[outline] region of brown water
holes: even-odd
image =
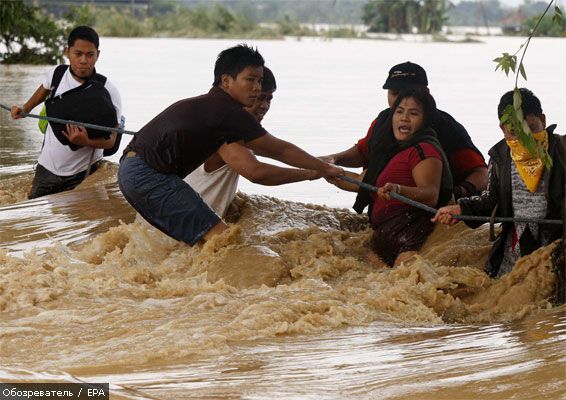
[[[306,204],[240,192],[229,213],[230,231],[204,246],[189,247],[174,241],[138,219],[122,197],[115,183],[116,164],[108,163],[74,191],[29,201],[25,200],[41,140],[33,121],[13,122],[1,114],[0,215],[0,381],[110,381],[112,398],[167,399],[345,399],[561,399],[566,397],[566,307],[552,307],[550,301],[555,284],[550,259],[553,245],[521,260],[511,273],[499,280],[491,280],[481,271],[491,245],[486,228],[471,230],[460,224],[450,228],[439,227],[416,258],[394,270],[368,262],[370,232],[364,218],[345,210],[322,205],[330,194],[319,187],[301,195],[318,204]],[[9,87],[13,99],[34,88],[38,67],[2,68],[2,87]]]
[[[564,393],[564,345],[566,308],[550,308],[548,300],[554,287],[554,276],[550,271],[550,246],[521,261],[510,274],[496,282],[480,271],[490,246],[485,229],[473,231],[459,226],[437,230],[418,259],[393,270],[367,262],[369,231],[360,229],[364,220],[348,211],[281,201],[273,198],[239,195],[230,215],[234,225],[228,233],[203,247],[190,247],[171,240],[142,221],[130,222],[134,215],[112,186],[94,186],[38,201],[18,203],[18,221],[6,221],[19,236],[12,238],[0,256],[0,379],[7,381],[85,380],[113,382],[113,393],[133,398],[443,398],[560,398]],[[113,203],[111,208],[100,209],[102,192]],[[31,241],[41,247],[22,254],[20,249]],[[14,212],[10,205],[0,210],[0,216]]]

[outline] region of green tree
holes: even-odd
[[[26,64],[58,64],[62,59],[65,37],[64,30],[48,17],[41,14],[37,8],[25,4],[23,0],[0,1],[0,30],[1,38],[0,43],[5,50],[0,50],[0,58],[2,63],[7,64],[21,63]]]
[[[410,32],[413,24],[413,19],[418,7],[418,2],[415,0],[401,0],[393,2],[386,0],[372,0],[364,5],[362,19],[365,24],[369,26],[369,32],[376,32],[406,33]]]
[[[418,9],[418,31],[421,33],[437,33],[441,31],[443,26],[447,22],[446,11],[446,4],[445,0],[423,0]]]
[[[446,21],[446,0],[400,0],[396,1],[384,0],[370,0],[364,5],[362,19],[365,24],[369,26],[369,32],[376,32],[408,33],[412,32],[413,28],[417,28],[419,33],[435,33],[439,32]]]
[[[149,18],[139,19],[134,16],[130,10],[123,10],[120,12],[112,6],[110,9],[98,10],[96,14],[96,21],[95,28],[100,36],[127,37],[144,37],[151,33],[151,21]]]
[[[86,4],[84,4],[80,6],[71,6],[65,15],[65,19],[73,26],[96,26],[96,16],[92,7]]]
[[[164,32],[169,35],[180,36],[202,37],[206,36],[223,37],[250,32],[257,28],[257,24],[253,21],[242,14],[232,12],[220,5],[212,7],[200,6],[190,9],[184,6],[178,5],[174,12],[168,13],[153,19],[153,27],[155,32]]]
[[[538,26],[538,29],[534,32],[534,36],[566,37],[566,24],[564,19],[558,22],[555,19],[553,22],[553,17],[549,16],[543,17]],[[523,23],[522,28],[522,34],[528,34],[533,30],[539,20],[540,16],[536,16],[530,18]]]
[[[499,20],[500,20],[506,15],[507,11],[501,4],[499,0],[464,0],[459,2],[456,4],[451,4],[447,11],[448,19],[451,25],[460,26],[492,26],[497,25]]]

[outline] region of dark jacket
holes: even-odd
[[[459,199],[458,203],[461,207],[463,215],[469,215],[490,216],[495,209],[495,217],[513,217],[511,177],[511,161],[510,150],[505,140],[501,140],[489,150],[490,159],[489,164],[489,182],[487,190],[480,196]],[[547,128],[549,143],[548,152],[553,161],[553,166],[551,170],[545,169],[544,173],[545,195],[547,203],[547,213],[544,219],[564,219],[565,175],[565,152],[563,138],[557,134],[552,134],[556,124]],[[497,276],[503,259],[504,247],[508,235],[513,233],[513,223],[502,223],[502,231],[497,237],[491,249],[485,271],[492,277]],[[542,245],[541,241],[544,236],[552,241],[562,237],[563,227],[559,225],[545,225],[539,224],[538,242],[526,252],[521,249],[522,255],[528,254]],[[466,221],[468,226],[475,228],[483,224],[482,222]]]

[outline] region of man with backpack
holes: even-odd
[[[96,72],[95,65],[99,56],[99,37],[95,30],[87,26],[79,26],[72,30],[68,38],[68,45],[65,50],[65,54],[69,61],[69,65],[60,65],[46,74],[44,81],[23,106],[12,106],[11,113],[14,119],[22,118],[21,112],[28,113],[35,107],[45,101],[46,112],[47,116],[116,128],[121,115],[121,99],[117,88],[102,75]],[[82,182],[86,176],[97,168],[103,156],[112,154],[118,150],[120,135],[115,132],[110,133],[86,128],[76,125],[64,125],[51,122],[43,129],[45,136],[31,190],[28,196],[31,199],[72,189]]]

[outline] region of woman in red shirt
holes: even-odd
[[[437,207],[445,204],[451,199],[452,181],[445,154],[436,138],[436,133],[429,127],[436,108],[435,101],[426,90],[411,89],[400,94],[393,107],[393,112],[373,143],[369,143],[369,163],[363,181],[379,188],[377,193],[367,193],[365,203],[370,207],[368,212],[373,229],[372,248],[379,257],[390,266],[395,266],[413,256],[422,246],[434,228],[429,213],[391,198],[390,193],[395,192],[403,196],[432,207]]]

